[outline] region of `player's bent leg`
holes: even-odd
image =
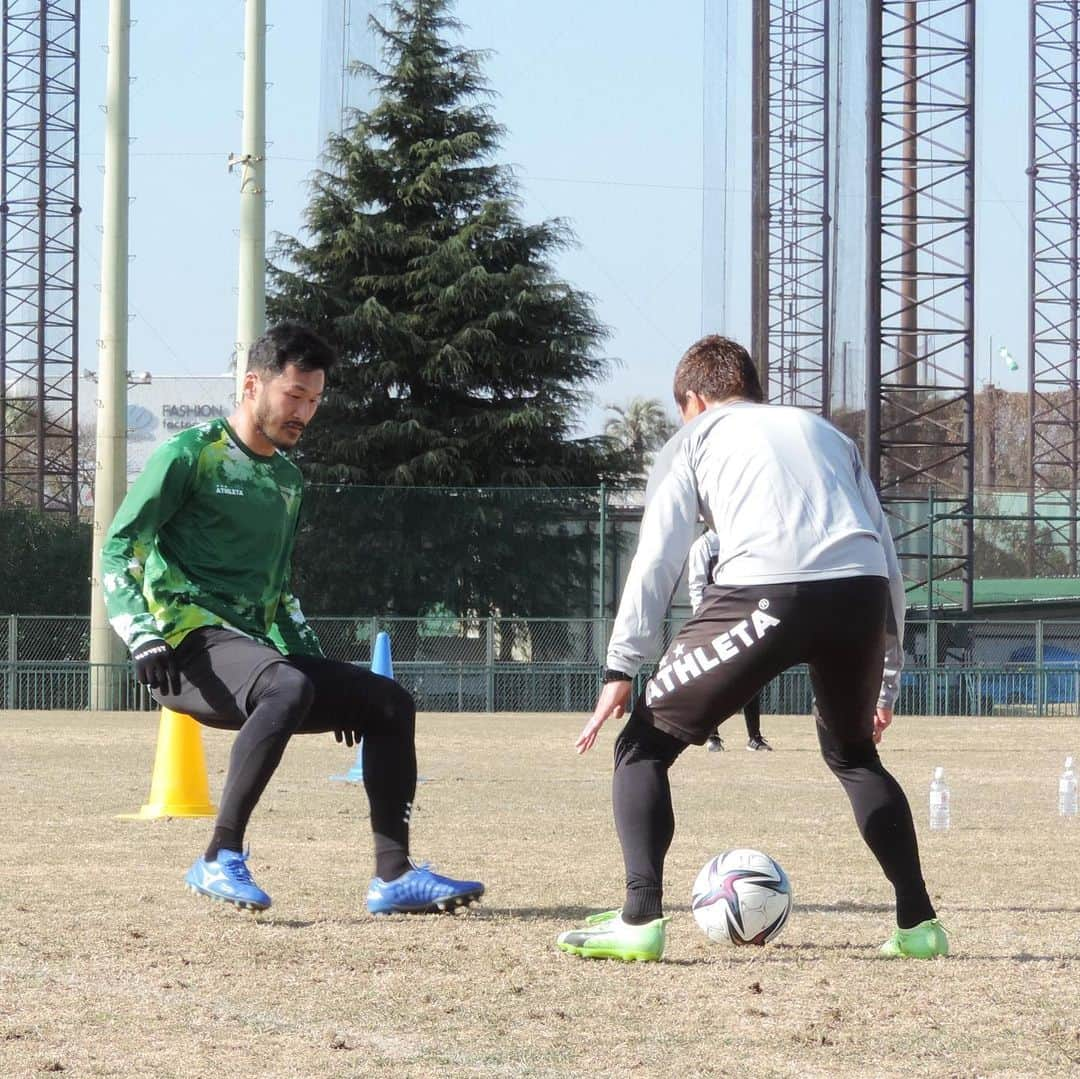
[[[860,833],[895,890],[898,927],[903,932],[937,919],[922,876],[916,833],[908,800],[896,780],[884,767],[870,737],[860,743],[844,744],[835,741],[819,720],[818,733],[824,759],[843,787],[849,799]],[[946,950],[933,954],[948,954]]]
[[[485,886],[476,880],[458,879],[435,873],[429,865],[411,860],[409,827],[418,774],[415,747],[415,704],[410,694],[398,683],[350,664],[319,658],[295,657],[293,663],[312,680],[316,697],[301,732],[310,733],[347,729],[363,741],[364,786],[369,802],[375,851],[375,875],[366,894],[370,913],[432,913],[468,905],[482,897]]]
[[[623,908],[588,918],[584,927],[564,932],[557,939],[558,949],[585,958],[610,958],[631,961],[655,961],[663,956],[667,918],[662,914],[664,860],[675,830],[668,771],[688,744],[651,726],[643,716],[640,704],[616,740],[613,799],[616,827],[623,853],[626,872],[626,895]]]
[[[914,822],[905,792],[881,762],[873,738],[873,717],[879,689],[884,651],[884,626],[888,595],[886,581],[868,577],[821,583],[807,589],[823,613],[814,654],[808,659],[816,703],[817,731],[823,757],[844,788],[850,802],[859,830],[895,891],[898,929],[908,931],[936,918],[922,874]]]
[[[621,916],[630,924],[656,920],[662,913],[663,875],[664,862],[674,834],[675,824],[668,770],[688,744],[654,727],[642,715],[643,709],[638,706],[616,740],[612,793],[616,829],[623,852],[626,877],[626,894]]]
[[[250,711],[233,744],[214,834],[205,856],[213,861],[220,849],[243,851],[246,827],[257,804],[276,769],[293,734],[302,726],[314,698],[313,686],[307,676],[283,661],[265,667],[253,684],[247,703]]]
[[[244,835],[248,820],[276,767],[293,732],[301,726],[312,699],[311,685],[279,652],[250,638],[221,627],[205,627],[188,633],[175,652],[180,672],[180,691],[174,694],[160,689],[155,694],[164,706],[192,716],[205,726],[237,731],[214,832],[205,853],[191,867],[184,879],[189,890],[248,909],[267,909],[271,899],[252,879],[244,851]]]
[[[247,865],[244,838],[246,828],[255,807],[279,763],[290,738],[303,722],[313,698],[312,684],[304,675],[283,661],[265,667],[254,682],[248,700],[250,711],[234,742],[214,832],[206,852],[194,863],[185,876],[185,884],[193,892],[246,909],[265,910],[271,905],[270,896],[256,884]]]

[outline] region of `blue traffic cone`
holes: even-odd
[[[371,668],[371,673],[392,679],[394,677],[391,657],[390,640],[387,632],[378,632],[373,649]],[[362,761],[363,745],[362,740],[358,743],[355,761],[351,769],[345,775],[333,776],[332,780],[353,783],[363,783],[363,765]]]
[[[394,679],[389,636],[386,632],[378,632],[373,650],[370,672],[390,679]]]

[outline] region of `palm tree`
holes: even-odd
[[[637,472],[642,475],[651,464],[653,452],[661,447],[674,433],[676,425],[657,398],[634,397],[625,406],[607,405],[606,409],[614,414],[607,419],[604,426],[604,434],[629,455]]]

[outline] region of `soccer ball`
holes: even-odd
[[[790,883],[783,869],[768,855],[753,849],[738,848],[726,851],[705,864],[699,873],[693,887],[692,910],[698,925],[712,941],[728,940],[737,945],[763,945],[778,936],[788,919],[792,902]]]

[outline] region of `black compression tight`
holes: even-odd
[[[922,876],[916,835],[909,803],[903,790],[881,762],[872,739],[845,745],[837,741],[819,721],[817,728],[823,758],[842,785],[849,799],[860,833],[895,890],[898,926],[909,928],[936,916]]]
[[[687,744],[633,715],[616,740],[613,797],[616,826],[623,852],[626,874],[626,893],[623,918],[632,923],[652,920],[662,914],[664,861],[674,833],[674,819],[668,771]],[[906,929],[935,916],[921,873],[917,842],[909,805],[903,790],[881,763],[872,740],[845,745],[833,739],[819,723],[818,732],[824,759],[845,789],[862,836],[895,889],[898,925]]]
[[[626,894],[623,910],[623,919],[633,925],[659,918],[662,912],[662,886],[664,861],[674,833],[674,818],[668,772],[673,762],[686,747],[685,743],[655,728],[633,715],[616,740],[613,782],[613,801],[616,826],[623,852],[626,876]]]
[[[250,698],[258,702],[238,732],[231,751],[229,766],[213,837],[206,854],[209,860],[215,859],[219,848],[242,851],[247,823],[267,784],[279,764],[291,736],[301,728],[314,700],[314,688],[309,678],[288,663],[275,663],[264,670],[255,681]]]
[[[761,718],[760,695],[755,695],[743,708],[747,735],[750,740],[757,740],[761,738]]]
[[[219,848],[242,850],[246,825],[294,733],[324,733],[348,728],[363,743],[364,788],[368,798],[375,851],[375,874],[388,881],[409,870],[409,825],[416,783],[415,706],[410,694],[397,683],[348,664],[317,657],[298,656],[266,667],[257,677],[248,696],[250,711],[238,732],[232,751],[218,818],[207,856],[214,859]],[[202,720],[210,725],[225,725],[219,720]]]

